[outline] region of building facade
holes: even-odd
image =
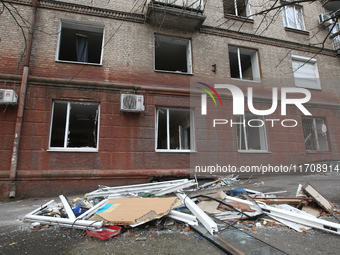
[[[0,103],[0,187],[2,199],[11,196],[38,196],[93,190],[99,184],[114,186],[145,182],[155,177],[170,177],[189,176],[196,164],[205,165],[205,156],[214,152],[215,158],[238,168],[256,163],[288,166],[314,162],[332,162],[340,160],[340,97],[339,82],[340,60],[337,54],[338,31],[337,14],[338,6],[332,3],[318,2],[272,7],[273,2],[261,0],[237,1],[220,0],[132,1],[96,1],[8,0],[0,17],[1,44],[0,51],[0,88],[4,95],[13,90],[19,96],[18,103]],[[217,109],[216,115],[209,114],[215,102],[208,98],[208,115],[201,115],[201,106],[192,104],[203,92],[195,87],[209,89],[198,82],[213,86],[217,84],[232,84],[247,94],[247,88],[252,87],[254,108],[264,110],[272,108],[274,87],[281,93],[283,88],[304,88],[310,92],[312,98],[302,105],[312,114],[307,116],[295,105],[288,105],[286,115],[282,114],[280,106],[269,116],[255,116],[245,103],[245,115],[234,115],[231,94],[226,90],[218,90],[224,105]],[[215,117],[246,124],[254,118],[265,125],[218,125],[216,130],[211,129]],[[31,47],[29,28],[34,25]],[[284,127],[293,124],[285,119],[297,121],[294,127]]]

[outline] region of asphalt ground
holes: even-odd
[[[86,235],[85,231],[51,226],[37,230],[31,229],[31,224],[23,221],[24,215],[32,211],[41,205],[53,199],[59,201],[57,197],[51,198],[32,198],[16,201],[12,201],[0,203],[0,254],[122,254],[220,254],[224,254],[224,252],[192,230],[180,223],[172,225],[161,227],[155,222],[151,222],[133,229],[126,229],[119,235],[104,241]],[[261,225],[254,229],[252,224],[246,224],[242,221],[234,225],[239,229],[289,254],[340,254],[340,236],[335,234],[313,229],[305,233],[300,233],[286,227],[268,226]],[[320,194],[340,208],[340,173],[328,173],[326,174],[302,175],[259,175],[252,177],[252,181],[257,182],[262,181],[264,185],[249,188],[263,192],[288,191],[275,195],[279,197],[294,197],[299,183],[304,184],[308,181]],[[334,217],[322,218],[339,223]]]

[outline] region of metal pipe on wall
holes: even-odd
[[[14,198],[16,194],[16,184],[15,182],[17,169],[18,155],[18,151],[20,143],[22,123],[25,101],[27,87],[27,83],[29,74],[29,67],[31,55],[33,38],[36,23],[37,11],[37,7],[38,1],[34,0],[32,2],[33,9],[33,13],[31,25],[28,36],[23,73],[22,78],[19,99],[19,103],[16,121],[14,138],[13,149],[11,159],[10,174],[10,178],[11,184],[10,182],[11,190],[9,196],[10,198]]]

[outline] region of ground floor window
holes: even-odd
[[[306,150],[311,151],[327,151],[329,150],[328,146],[327,137],[327,128],[322,118],[316,118],[303,117],[302,122],[304,137],[305,146]]]
[[[156,109],[156,151],[189,151],[194,149],[193,128],[193,115],[191,109],[183,109],[165,108],[161,107]]]
[[[245,115],[236,116],[237,129],[238,149],[239,150],[253,151],[256,150],[267,151],[267,142],[264,117],[255,115],[251,113],[245,113]]]
[[[50,149],[80,150],[98,150],[99,107],[99,103],[56,101],[53,104],[52,115],[50,139]]]

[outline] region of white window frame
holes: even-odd
[[[259,134],[260,138],[260,143],[263,143],[262,145],[260,144],[260,147],[264,146],[267,149],[258,149],[260,150],[254,149],[249,149],[248,143],[249,143],[247,135],[248,134],[247,130],[248,126],[248,122],[246,122],[245,117],[245,115],[236,115],[236,121],[237,125],[236,126],[239,131],[236,135],[237,139],[237,144],[239,153],[240,152],[251,152],[255,153],[268,152],[268,146],[266,130],[265,120],[264,116],[258,116],[253,114],[249,112],[244,113],[247,115],[247,114],[252,116],[255,117],[250,119],[250,120],[255,119],[260,119],[264,122],[263,126],[259,127],[262,131],[261,130]],[[242,139],[244,139],[245,149],[241,149],[242,143]],[[237,120],[238,117],[241,118],[241,122]]]
[[[160,107],[156,107],[155,114],[155,151],[158,152],[165,152],[184,153],[193,152],[195,151],[195,147],[194,116],[193,112],[194,113],[193,109],[189,108],[178,108]],[[190,112],[190,149],[171,149],[170,146],[170,113],[169,115],[170,110],[189,110]],[[158,126],[159,114],[160,110],[164,110],[166,111],[167,131],[167,149],[159,149],[157,148],[158,142]],[[181,148],[181,140],[182,142],[181,136],[182,136],[181,132],[181,128],[179,128],[179,143]]]
[[[240,78],[230,78],[232,79],[245,81],[256,82],[260,82],[261,78],[260,77],[260,67],[259,62],[258,51],[254,49],[249,49],[241,47],[233,46],[229,46],[228,49],[228,55],[230,51],[230,48],[235,48],[237,49],[238,67]],[[241,54],[241,50],[253,52],[253,54],[249,54],[251,57],[252,70],[253,78],[252,80],[248,79],[243,79],[242,72]],[[230,57],[229,60],[229,64],[231,65],[230,61]]]
[[[329,150],[328,137],[327,132],[327,128],[325,124],[324,124],[325,122],[323,118],[311,117],[302,117],[302,123],[304,138],[305,148],[306,146],[306,142],[310,139],[312,134],[310,132],[310,134],[306,136],[305,131],[306,128],[303,122],[304,119],[307,119],[312,120],[313,126],[311,131],[313,131],[313,134],[315,138],[315,142],[314,146],[318,149],[315,150],[309,149],[306,148],[306,151],[315,152],[328,152]],[[327,148],[327,150],[321,150],[320,147],[320,141],[319,136],[322,135],[323,135],[323,130],[318,130],[316,122],[316,120],[322,120],[323,123],[321,124],[323,125],[326,127],[324,131],[325,131],[324,134],[326,136],[325,140]]]
[[[284,26],[290,28],[305,31],[305,27],[303,15],[303,7],[299,5],[287,5],[282,7],[282,11],[283,21]],[[290,24],[290,22],[288,18],[287,11],[288,8],[293,8],[294,18],[294,23],[292,24]],[[297,8],[301,10],[301,14],[302,22],[302,27],[300,28],[298,27],[299,23],[298,14]]]
[[[94,103],[92,102],[84,102],[68,101],[64,101],[56,100],[55,102],[54,100],[52,107],[52,111],[50,123],[49,147],[48,151],[70,152],[98,152],[99,144],[99,137],[100,117],[100,105],[98,102],[98,111],[97,122],[98,120],[97,129],[97,139],[96,143],[97,147],[96,148],[82,147],[74,148],[76,147],[67,147],[68,136],[69,130],[69,124],[70,108],[70,104],[73,103]],[[66,120],[65,129],[64,146],[62,147],[51,147],[51,143],[52,133],[53,123],[54,107],[56,102],[62,102],[67,103],[67,107]]]
[[[250,1],[251,0],[244,0],[246,3],[246,16],[239,16],[238,11],[237,4],[237,0],[230,0],[234,2],[234,6],[235,16],[240,17],[246,18],[250,16],[251,16]],[[228,15],[232,15],[234,14],[230,14],[226,12],[224,12]],[[229,0],[225,0],[223,1],[227,1]]]
[[[190,39],[186,39],[168,36],[161,35],[155,34],[154,37],[154,71],[161,72],[175,73],[186,74],[193,74],[192,69],[192,56],[191,45],[191,41]],[[179,45],[185,45],[186,47],[187,69],[187,72],[175,71],[162,70],[156,69],[156,52],[157,40],[161,40],[162,41]]]
[[[317,60],[315,59],[300,56],[294,55],[291,56],[292,60],[292,68],[294,75],[294,82],[296,87],[298,87],[310,89],[321,90],[321,87],[319,74],[317,64]],[[303,71],[304,66],[309,66],[312,65],[314,69],[314,77],[308,77],[304,76]],[[312,86],[304,85],[299,84],[299,80],[297,79],[305,79],[307,82],[309,78],[311,84],[313,83],[316,84]]]
[[[58,39],[56,52],[55,59],[56,62],[72,63],[90,65],[97,65],[101,66],[103,61],[104,49],[105,28],[104,25],[97,23],[93,23],[81,22],[72,20],[64,19],[60,19],[58,33]],[[77,61],[59,60],[60,47],[61,41],[61,37],[63,25],[64,24],[69,28],[71,28],[75,30],[82,28],[87,31],[91,31],[99,33],[102,33],[102,43],[101,48],[100,63],[82,62]]]

